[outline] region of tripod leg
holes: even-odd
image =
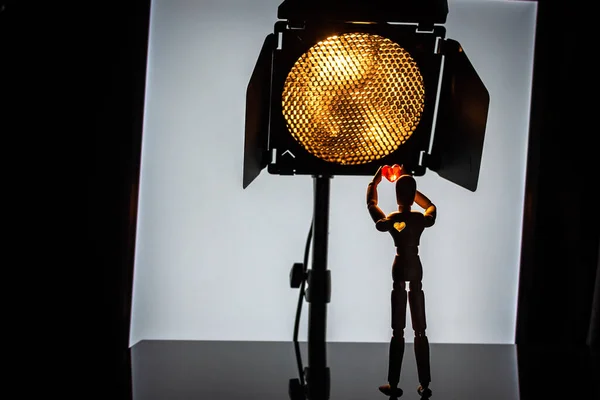
[[[414,345],[415,355],[417,364],[418,376],[420,384],[419,392],[423,391],[427,391],[431,380],[430,371],[430,356],[428,339],[425,332],[426,328],[425,306],[424,295],[421,282],[410,282],[410,291],[408,294],[410,306],[413,329],[415,334]]]

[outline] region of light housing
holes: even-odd
[[[435,171],[441,176],[472,191],[476,190],[481,161],[489,101],[489,94],[458,42],[445,38],[446,1],[348,1],[341,6],[339,1],[287,1],[280,5],[277,16],[287,20],[275,22],[274,32],[266,37],[247,89],[246,123],[243,188],[247,187],[266,167],[271,174],[288,175],[373,175],[381,165],[399,164],[416,176],[424,175],[427,168]]]

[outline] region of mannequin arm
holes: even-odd
[[[379,208],[378,203],[378,196],[377,187],[381,180],[381,166],[374,176],[372,181],[368,184],[366,197],[367,207],[372,220],[376,223],[386,217],[385,213]]]
[[[427,197],[417,190],[415,196],[415,201],[419,206],[425,210],[424,214],[425,218],[425,223],[426,227],[430,227],[430,226],[434,225],[436,219],[437,213],[437,209],[435,205]]]

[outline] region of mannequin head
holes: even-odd
[[[410,209],[414,201],[415,196],[416,192],[416,181],[413,176],[406,174],[401,176],[396,182],[396,187],[395,185],[397,203],[400,209]]]

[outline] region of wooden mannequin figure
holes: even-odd
[[[396,174],[385,172],[386,177],[392,182],[398,175],[395,185],[398,210],[386,216],[378,205],[377,187],[382,178],[382,171],[391,167],[380,167],[368,185],[366,198],[368,210],[378,231],[391,233],[396,249],[396,254],[392,268],[393,289],[391,293],[391,325],[393,332],[389,349],[388,383],[379,387],[380,392],[392,397],[400,397],[403,392],[398,386],[405,346],[404,330],[406,325],[406,309],[408,300],[415,337],[414,346],[419,382],[418,393],[424,398],[431,397],[430,382],[429,343],[425,333],[426,325],[424,295],[422,288],[422,280],[423,272],[418,250],[421,235],[424,229],[434,225],[437,211],[435,205],[425,196],[416,189],[416,179],[401,167]],[[410,210],[414,202],[426,211],[422,212]],[[409,282],[409,290],[407,293],[406,282]]]

